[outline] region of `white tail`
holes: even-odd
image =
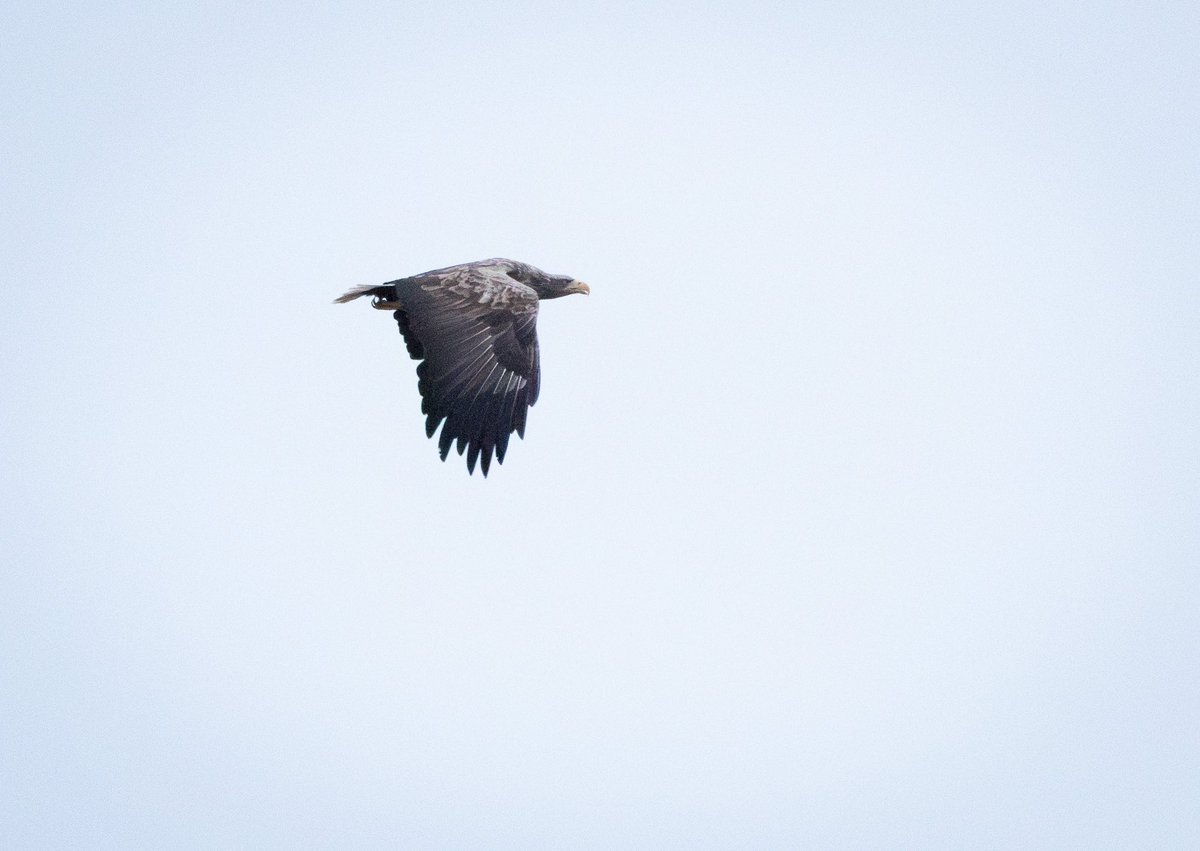
[[[366,295],[382,295],[382,292],[375,292],[383,290],[387,288],[374,285],[362,285],[351,289],[341,296],[335,299],[334,303],[345,303]]]

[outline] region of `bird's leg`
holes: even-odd
[[[372,301],[372,306],[377,309],[382,310],[398,310],[403,308],[399,301],[390,301],[378,296],[375,296]]]

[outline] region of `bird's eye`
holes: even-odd
[[[508,276],[514,280],[519,282],[523,282],[521,277],[514,271],[506,271],[507,276]]]

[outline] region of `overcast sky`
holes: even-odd
[[[15,3],[0,13],[0,564],[0,844],[15,848],[795,849],[1200,847],[1200,391],[1200,16],[1194,3],[648,4],[447,4],[135,3]],[[541,305],[542,392],[526,433],[486,481],[425,438],[413,366],[389,315],[330,301],[347,288],[495,255],[587,280],[593,293]]]

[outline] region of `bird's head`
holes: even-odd
[[[527,264],[514,261],[506,261],[508,265],[506,272],[509,277],[534,289],[540,299],[552,299],[575,293],[590,294],[590,287],[585,283],[568,276],[551,275]]]

